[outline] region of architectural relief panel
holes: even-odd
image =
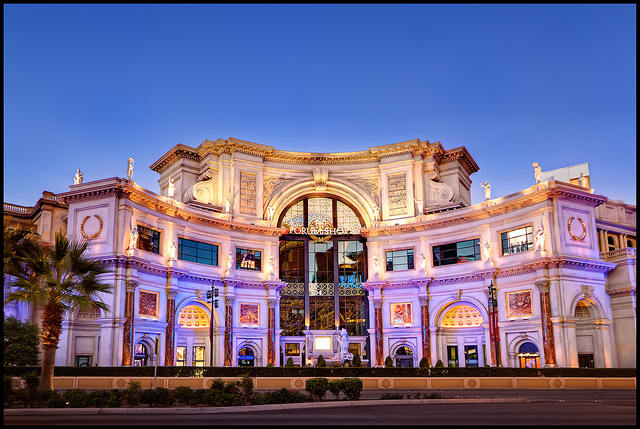
[[[523,290],[525,291],[511,292],[506,294],[507,308],[507,317],[517,317],[532,316],[533,314],[531,290]]]
[[[158,317],[158,300],[159,294],[157,293],[140,290],[139,295],[139,315]]]
[[[407,214],[406,181],[406,173],[400,173],[398,174],[388,174],[389,214],[391,216]]]
[[[241,172],[240,177],[241,186],[240,193],[240,213],[252,215],[256,215],[256,174]]]

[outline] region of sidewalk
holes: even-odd
[[[108,414],[169,414],[173,415],[208,414],[264,411],[309,408],[328,408],[354,406],[379,406],[405,404],[482,403],[498,403],[531,402],[531,400],[523,398],[485,398],[463,399],[458,398],[454,399],[395,399],[391,400],[369,399],[362,399],[357,401],[337,400],[330,400],[323,402],[260,405],[228,407],[144,407],[122,408],[30,408],[4,409],[4,415],[85,415]]]

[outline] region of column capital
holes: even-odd
[[[280,301],[277,299],[269,299],[268,302],[268,308],[275,308],[277,304]]]
[[[374,308],[378,309],[381,308],[382,308],[382,299],[375,299],[373,300]]]
[[[234,297],[224,296],[225,305],[230,306],[233,304],[236,298]]]
[[[140,282],[135,280],[125,280],[126,293],[127,292],[134,292],[137,287],[139,286]]]
[[[431,297],[427,295],[428,296],[419,296],[419,301],[422,307],[428,305],[429,301],[431,298]]]
[[[541,293],[548,293],[549,291],[549,286],[550,282],[547,280],[543,280],[545,281],[538,281],[534,283]]]

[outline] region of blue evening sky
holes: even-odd
[[[636,205],[636,4],[609,5],[340,5],[124,5],[36,5],[4,4],[4,201],[32,207],[44,191],[67,192],[79,167],[86,182],[115,176],[126,177],[127,158],[135,158],[135,182],[157,193],[159,176],[148,167],[178,143],[196,147],[205,140],[234,137],[284,150],[321,153],[361,151],[376,146],[416,139],[440,142],[446,150],[465,146],[480,168],[472,177],[472,203],[484,200],[480,182],[489,181],[494,199],[534,185],[534,160],[546,171],[588,162],[595,193]]]

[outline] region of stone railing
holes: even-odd
[[[608,252],[600,252],[600,258],[605,261],[612,261],[618,259],[636,259],[636,248],[623,248],[612,251]]]
[[[32,207],[26,207],[13,204],[4,202],[4,211],[7,212],[11,212],[21,214],[27,214],[31,213]]]

